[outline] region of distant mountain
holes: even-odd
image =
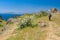
[[[6,13],[0,13],[1,14],[24,14],[20,12],[8,12]]]

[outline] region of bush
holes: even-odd
[[[3,27],[2,23],[0,23],[0,27]]]
[[[39,18],[42,17],[41,13],[37,14],[35,14],[35,17]]]
[[[21,29],[27,27],[32,26],[31,18],[25,18],[21,20],[19,24],[19,26]]]
[[[40,18],[40,17],[47,16],[49,14],[47,12],[43,11],[40,12],[35,14],[35,17]]]
[[[49,14],[47,12],[43,11],[41,11],[41,15],[43,16],[47,16]]]

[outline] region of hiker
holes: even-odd
[[[52,8],[52,9],[48,11],[48,16],[50,22],[51,20],[52,14],[56,13],[57,11],[57,9],[56,8]]]

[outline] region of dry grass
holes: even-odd
[[[46,37],[49,37],[47,36],[47,32],[49,30],[47,26],[46,28],[41,28],[41,27],[38,27],[36,26],[36,27],[32,28],[31,27],[28,27],[21,30],[18,30],[18,31],[15,36],[12,36],[6,40],[46,40]],[[51,22],[53,23],[51,25],[52,26],[52,30],[50,29],[50,31],[53,31],[51,33],[55,35],[60,37],[60,29],[59,29],[60,28],[60,18],[59,17],[60,17],[60,15],[59,14],[55,14],[53,15],[52,20]],[[41,17],[41,18],[34,19],[33,24],[37,24],[39,21],[44,21],[46,22],[49,23],[50,21],[48,21],[48,17]],[[58,39],[58,37],[57,38]],[[50,32],[49,32],[50,33]],[[53,33],[52,33],[53,32]]]

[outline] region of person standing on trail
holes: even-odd
[[[57,9],[56,8],[52,8],[52,9],[48,11],[48,16],[50,22],[51,20],[52,14],[56,13],[57,11]]]

